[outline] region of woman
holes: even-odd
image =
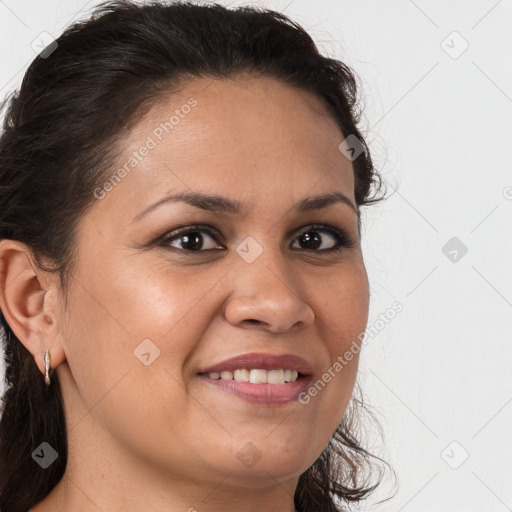
[[[102,511],[338,511],[370,494],[378,484],[372,481],[373,457],[359,444],[355,387],[359,354],[368,316],[369,287],[360,244],[360,207],[376,200],[381,181],[357,126],[356,80],[344,63],[321,56],[307,32],[284,16],[269,10],[183,3],[138,5],[112,1],[98,8],[90,20],[71,26],[29,66],[20,91],[9,99],[0,148],[0,292],[7,384],[0,427],[0,508],[3,512]]]

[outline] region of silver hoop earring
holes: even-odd
[[[45,382],[47,387],[50,386],[50,379],[49,372],[51,367],[50,360],[50,355],[48,350],[46,350],[45,357]]]

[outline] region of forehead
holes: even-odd
[[[353,200],[353,172],[351,163],[338,149],[344,136],[320,98],[269,77],[242,76],[232,79],[201,78],[185,82],[180,90],[165,96],[147,112],[121,142],[121,151],[111,171],[111,175],[122,174],[122,178],[113,180],[102,206],[115,209],[116,205],[122,205],[123,210],[136,210],[168,193],[197,191],[233,197],[248,204],[256,205],[296,202],[305,196],[339,190]]]

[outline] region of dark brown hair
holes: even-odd
[[[20,89],[9,96],[2,106],[5,116],[0,142],[0,239],[14,239],[27,244],[41,269],[58,274],[64,298],[73,271],[76,223],[96,200],[92,192],[104,183],[116,155],[117,144],[152,105],[194,77],[234,77],[242,72],[275,78],[293,87],[314,94],[323,101],[345,137],[352,135],[358,138],[363,151],[353,163],[357,207],[378,201],[383,181],[373,166],[369,150],[357,127],[360,120],[355,75],[344,63],[321,55],[310,36],[296,23],[276,11],[252,7],[227,8],[218,4],[199,5],[188,2],[134,4],[129,1],[106,2],[94,10],[91,19],[73,24],[44,52],[34,59],[25,75]],[[62,478],[67,464],[66,422],[57,374],[48,389],[34,360],[0,313],[6,373],[6,386],[0,424],[0,508],[2,512],[25,512],[44,499]],[[358,413],[364,406],[362,396],[354,393],[347,412],[331,441],[315,463],[300,477],[295,495],[296,509],[301,512],[339,511],[367,497],[381,482],[382,472],[379,464],[378,481],[373,482],[376,464],[384,461],[365,450],[358,437],[361,432]],[[59,453],[58,459],[45,470],[35,463],[30,454],[44,439]]]

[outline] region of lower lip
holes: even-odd
[[[214,386],[220,390],[237,396],[248,402],[270,406],[278,406],[297,401],[300,394],[305,392],[311,379],[310,377],[302,376],[296,381],[283,384],[254,384],[247,382],[240,382],[233,380],[212,379],[203,374],[202,377],[207,384]]]

